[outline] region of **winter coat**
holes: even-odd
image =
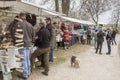
[[[56,33],[55,26],[53,26],[52,31],[51,41],[51,45],[50,45],[52,49],[54,49],[56,45]]]
[[[35,32],[32,25],[25,20],[20,24],[22,24],[24,37],[23,38],[24,43],[24,47],[31,47],[32,45],[33,40],[34,41],[35,36]]]
[[[110,33],[108,31],[106,38],[107,42],[109,40],[112,40],[112,37]]]
[[[68,29],[65,29],[63,33],[63,40],[65,41],[70,40],[70,33]]]
[[[104,40],[104,34],[101,30],[99,33],[98,31],[97,38],[98,43],[99,42],[103,42]]]
[[[38,35],[38,39],[35,40],[35,46],[39,47],[40,48],[46,48],[50,47],[50,34],[49,30],[44,27],[43,27],[39,30]]]

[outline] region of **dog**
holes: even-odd
[[[71,59],[71,67],[80,68],[80,59],[75,56],[72,56]]]

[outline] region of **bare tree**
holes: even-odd
[[[62,5],[61,3],[62,9],[62,13],[68,15],[69,14],[70,4],[70,0],[62,0]]]
[[[89,14],[90,15],[92,20],[96,23],[96,26],[98,24],[99,16],[100,14],[106,11],[112,9],[110,8],[111,4],[111,0],[83,0],[84,5],[82,6],[82,10],[83,10],[87,13],[85,14]]]
[[[118,0],[114,0],[113,3],[114,7],[113,8],[112,17],[112,21],[111,22],[115,25],[116,29],[116,32],[118,27],[118,26],[120,22],[120,1]]]
[[[44,5],[48,3],[50,0],[40,0],[39,3],[40,5]]]
[[[55,0],[55,9],[58,13],[59,11],[59,0]]]

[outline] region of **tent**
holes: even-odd
[[[71,22],[76,22],[77,23],[90,25],[95,25],[95,24],[89,21],[86,21],[73,18],[63,16],[59,16],[63,19]]]
[[[82,24],[95,25],[95,24],[89,21],[86,21],[73,18],[68,17],[64,16],[66,15],[58,12],[57,12],[49,10],[39,5],[23,0],[19,0],[21,1],[0,1],[0,7],[8,7],[8,6],[12,8],[9,12],[9,10],[3,10],[4,12],[11,13],[16,13],[17,14],[21,12],[26,12],[30,13],[35,14],[41,17],[49,17],[47,16],[52,17],[59,16],[60,18],[67,21],[74,22]]]
[[[32,3],[29,2],[24,0],[19,0],[21,1],[0,1],[0,7],[10,7],[13,9],[11,11],[5,10],[3,11],[8,12],[18,13],[23,12],[27,12],[38,15],[39,16],[46,16],[44,17],[49,16],[51,17],[52,15],[52,17],[55,16],[62,15],[60,16],[66,15],[58,12],[57,12],[46,9],[43,7],[39,5]]]

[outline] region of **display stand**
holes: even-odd
[[[4,51],[0,51],[4,53],[0,53],[0,58],[1,68],[3,76],[3,80],[12,80],[11,72],[10,67],[10,65],[8,63],[8,55],[7,55],[5,50],[2,50]]]

